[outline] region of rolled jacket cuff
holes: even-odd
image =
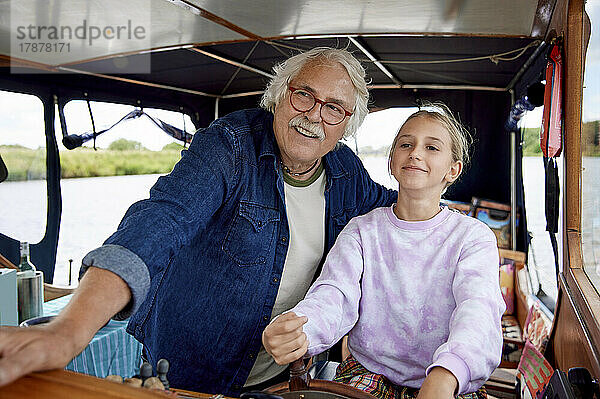
[[[148,269],[144,262],[136,254],[124,247],[112,244],[107,244],[91,251],[83,258],[79,276],[80,281],[87,270],[91,266],[107,270],[113,272],[126,282],[131,291],[131,300],[123,309],[112,317],[116,320],[125,320],[136,312],[148,294],[150,283],[150,279]]]

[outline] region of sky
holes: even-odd
[[[583,111],[583,121],[586,122],[600,119],[600,0],[588,0],[586,4],[586,10],[591,20],[592,30],[586,56],[586,63],[585,67],[583,100],[584,104]]]

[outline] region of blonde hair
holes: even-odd
[[[451,140],[452,162],[463,162],[462,173],[470,162],[470,151],[473,141],[472,137],[468,130],[452,112],[447,105],[441,102],[422,102],[418,111],[409,116],[399,129],[395,137],[391,147],[388,159],[388,168],[391,175],[391,164],[395,148],[397,144],[400,132],[407,122],[417,117],[428,118],[438,122],[446,129],[450,136]],[[453,183],[449,183],[446,187],[450,186]]]
[[[339,63],[345,68],[350,78],[355,89],[356,102],[353,110],[348,110],[354,112],[349,118],[345,128],[343,138],[347,139],[353,136],[359,128],[368,112],[368,105],[369,95],[365,78],[366,74],[365,70],[358,60],[349,52],[344,49],[338,49],[326,47],[317,47],[307,51],[296,55],[273,67],[274,76],[269,82],[261,99],[260,106],[274,114],[276,106],[280,104],[286,94],[289,82],[302,71],[301,70],[308,62],[316,60],[324,60],[330,63]]]

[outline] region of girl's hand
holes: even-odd
[[[455,392],[458,386],[458,382],[453,374],[443,367],[434,367],[429,373],[425,379],[418,394],[417,399],[450,399],[455,397]]]
[[[267,326],[262,335],[262,341],[266,350],[273,358],[277,364],[282,365],[288,364],[300,358],[307,352],[308,346],[308,341],[306,335],[303,331],[302,327],[308,320],[306,316],[298,317],[293,311],[280,316]]]

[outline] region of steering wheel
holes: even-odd
[[[290,365],[290,381],[281,383],[273,386],[261,392],[248,392],[241,395],[241,399],[376,399],[373,395],[354,387],[337,382],[315,379],[311,379],[307,372],[302,359],[298,359]]]

